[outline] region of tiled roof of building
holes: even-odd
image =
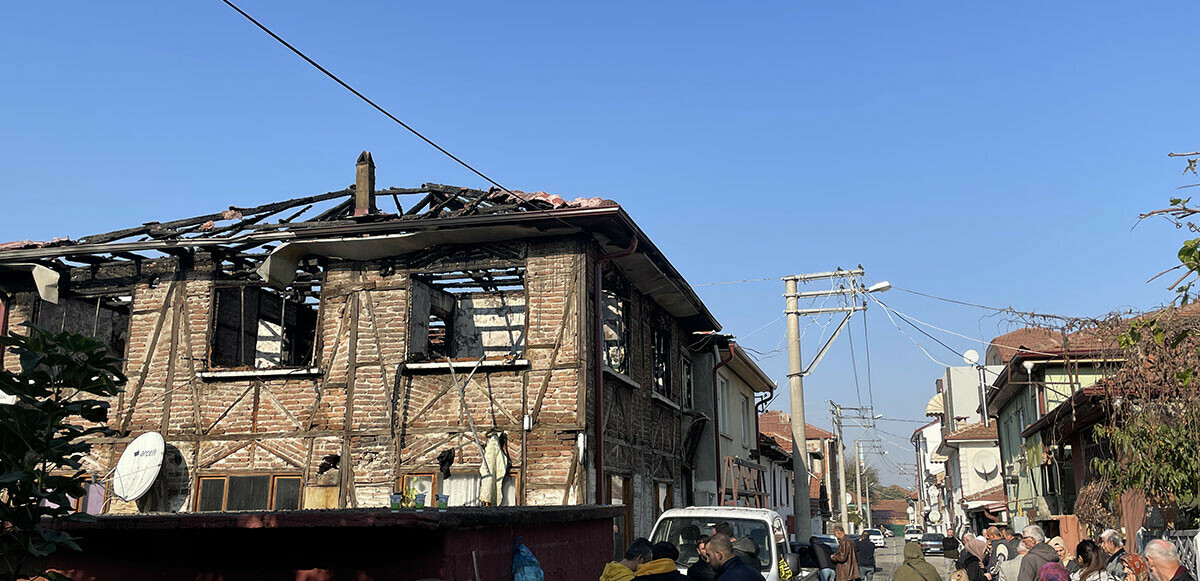
[[[944,439],[944,441],[998,440],[996,425],[995,422],[991,422],[986,427],[981,421],[967,426],[948,435]]]
[[[775,441],[778,446],[790,453],[792,449],[791,442],[791,427],[789,415],[779,410],[769,410],[759,415],[759,432]],[[835,436],[827,431],[806,423],[806,436],[807,440],[831,439]]]
[[[1061,334],[1055,330],[1035,327],[1029,327],[1016,330],[994,338],[991,342],[999,357],[1001,364],[1007,364],[1019,350],[1037,350],[1041,348],[1061,348]]]
[[[1006,496],[1001,484],[968,496],[964,498],[964,502],[976,502],[980,501],[993,502],[1006,502]]]
[[[909,506],[908,501],[901,499],[895,500],[880,500],[872,502],[871,508],[873,521],[877,523],[888,524],[902,524],[908,522],[908,515],[907,510]]]

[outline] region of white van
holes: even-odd
[[[778,513],[766,509],[721,506],[691,507],[667,510],[659,518],[650,537],[651,543],[667,541],[679,548],[678,571],[685,574],[690,566],[699,560],[695,539],[702,535],[711,535],[716,524],[726,522],[733,528],[735,539],[749,538],[754,541],[759,550],[757,567],[767,581],[785,581],[780,575],[780,562],[784,562],[793,573],[791,579],[798,581],[815,577],[816,570],[800,569],[798,556],[790,552],[787,532],[783,520]]]

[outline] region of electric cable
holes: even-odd
[[[426,143],[468,170],[510,195],[517,196],[512,191],[452,153],[391,113],[321,65],[274,32],[229,0],[221,0],[227,5],[274,39],[321,72],[366,103]],[[576,227],[540,207],[532,210],[538,211],[557,220],[570,227]]]

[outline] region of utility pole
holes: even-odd
[[[830,457],[832,453],[832,442],[826,438],[824,448],[824,458],[823,462],[825,481],[825,486],[829,503],[830,512],[832,517],[833,501],[832,472],[833,472]],[[822,532],[826,532],[824,529]]]
[[[863,502],[865,506],[865,519],[867,524],[867,528],[873,528],[873,521],[870,506],[870,502],[869,479],[867,485],[864,491],[864,497]]]
[[[801,352],[799,323],[797,279],[786,277],[785,281],[789,375],[789,396],[793,454],[794,502],[794,520],[796,540],[801,541],[812,536],[811,515],[809,497],[809,473],[806,459],[806,427],[803,394],[803,367]]]
[[[833,417],[838,440],[837,446],[838,464],[838,472],[839,480],[842,484],[839,491],[840,515],[840,521],[844,530],[848,530],[847,499],[848,492],[845,480],[845,473],[844,454],[841,449],[843,447],[842,418],[842,407],[831,401],[831,413]]]
[[[855,440],[856,467],[856,488],[857,496],[856,500],[858,505],[861,519],[860,520],[861,523],[866,523],[867,519],[863,514],[862,477],[862,461],[861,440]]]
[[[808,494],[810,475],[807,463],[807,445],[803,385],[804,376],[809,375],[824,357],[832,343],[846,326],[854,312],[866,309],[865,301],[860,304],[857,295],[861,293],[887,291],[892,286],[884,281],[865,289],[856,279],[864,274],[861,266],[856,269],[784,276],[785,288],[789,373],[788,371],[791,430],[793,443],[794,515],[797,540],[807,539],[812,533],[810,505]],[[800,342],[800,315],[811,316],[832,313],[846,313],[840,323],[806,368],[803,363]],[[800,298],[811,299],[842,295],[848,298],[849,306],[800,309],[798,302]],[[846,279],[847,285],[827,290],[799,292],[798,283],[829,279]],[[838,449],[840,479],[844,481],[844,464],[842,452]],[[842,489],[842,522],[845,526],[845,485]],[[842,446],[840,427],[837,446]]]

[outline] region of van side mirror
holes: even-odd
[[[785,561],[788,567],[793,573],[793,575],[797,575],[800,569],[800,562],[799,555],[795,553],[790,552],[785,554]]]

